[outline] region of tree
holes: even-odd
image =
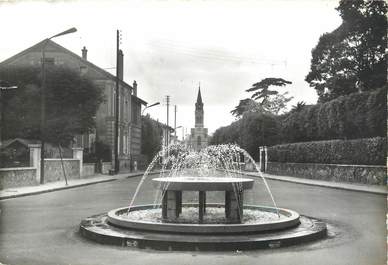
[[[336,8],[343,20],[341,25],[337,29],[330,33],[326,33],[321,36],[316,47],[312,51],[311,69],[305,79],[317,92],[319,97],[319,102],[325,102],[340,96],[356,92],[373,90],[382,86],[386,83],[386,56],[385,58],[387,24],[385,15],[387,10],[387,4],[383,1],[341,0],[339,6]]]
[[[156,154],[161,150],[162,144],[162,137],[163,133],[162,128],[160,123],[150,118],[151,117],[147,114],[146,116],[142,116],[142,134],[141,149],[141,153],[147,156],[148,161],[151,161]]]
[[[46,124],[45,133],[43,136],[46,141],[59,145],[66,146],[73,140],[75,135],[89,132],[95,128],[95,116],[99,106],[104,101],[102,89],[78,73],[67,68],[57,67],[52,67],[47,69],[46,90]],[[39,68],[23,67],[0,69],[0,79],[17,85],[18,87],[13,94],[6,98],[6,103],[4,117],[7,126],[3,127],[3,132],[4,138],[9,138],[20,137],[30,139],[40,139],[40,102],[41,72]]]
[[[235,117],[239,118],[246,112],[251,112],[264,111],[264,110],[261,105],[257,102],[250,98],[245,98],[247,99],[240,100],[239,105],[235,107],[235,109],[231,111],[232,115],[237,116]]]
[[[213,135],[211,144],[225,144],[229,143],[233,144],[237,144],[250,153],[254,159],[258,159],[258,147],[265,145],[270,146],[279,143],[279,139],[280,127],[277,116],[270,113],[254,112],[247,112],[242,115],[242,118],[232,123],[228,126],[222,127],[216,130]]]
[[[288,91],[280,95],[278,91],[269,89],[270,86],[284,86],[293,82],[285,80],[281,78],[266,78],[254,84],[253,84],[251,88],[245,91],[250,92],[254,92],[251,98],[240,100],[239,105],[235,107],[235,109],[231,111],[232,114],[238,118],[239,118],[246,112],[260,112],[264,113],[266,112],[271,113],[277,115],[281,110],[285,108],[287,104],[293,97],[288,97]],[[258,102],[255,100],[259,100]]]
[[[292,82],[285,80],[281,78],[266,78],[260,81],[252,85],[253,86],[249,89],[245,91],[247,92],[256,92],[250,97],[255,100],[262,99],[261,104],[263,104],[268,100],[269,100],[272,95],[277,95],[279,91],[271,90],[268,88],[271,86],[284,86],[288,84],[292,84]]]
[[[295,105],[293,105],[290,111],[290,113],[299,112],[306,106],[306,103],[304,101],[300,101]]]

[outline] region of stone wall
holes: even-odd
[[[82,177],[84,177],[91,176],[96,174],[96,164],[94,163],[85,163],[83,164],[82,173]]]
[[[44,183],[57,181],[66,179],[64,177],[61,161],[60,159],[45,159],[45,172],[44,177],[46,182]],[[80,161],[77,159],[63,159],[63,161],[65,172],[67,179],[80,179]]]
[[[356,165],[325,164],[301,163],[291,163],[269,162],[267,164],[267,173],[271,174],[282,175],[304,178],[330,181],[337,182],[345,182],[378,185],[386,185],[387,172],[387,168],[384,166]]]
[[[18,168],[1,168],[0,171],[0,190],[3,189],[24,186],[32,186],[37,185],[39,184],[36,178],[36,169],[31,167],[23,167]]]
[[[109,174],[109,170],[112,168],[112,162],[103,162],[102,165],[101,174]]]

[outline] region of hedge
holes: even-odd
[[[337,164],[364,165],[386,165],[386,137],[375,137],[373,138],[369,138],[350,140],[334,140],[322,141],[304,142],[288,144],[276,145],[268,148],[268,156],[270,162],[310,163]]]
[[[304,141],[314,141],[336,139],[355,139],[373,137],[386,137],[387,100],[386,96],[387,86],[368,92],[350,94],[346,96],[342,96],[323,104],[309,105],[304,107],[298,111],[293,111],[284,116],[282,123],[282,143],[290,143]]]

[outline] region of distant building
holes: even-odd
[[[207,147],[208,143],[208,129],[204,127],[204,112],[202,99],[200,87],[199,88],[197,97],[197,101],[195,104],[195,127],[190,129],[192,130],[190,135],[188,139],[187,137],[187,143],[188,147],[193,149],[197,151],[201,150],[203,148]]]
[[[89,134],[76,137],[76,146],[83,147],[86,151],[93,150],[95,141],[100,141],[110,146],[112,153],[112,162],[114,157],[114,124],[116,84],[116,77],[103,69],[93,64],[87,60],[87,49],[83,47],[81,57],[56,43],[50,40],[44,40],[0,63],[0,68],[6,68],[23,66],[40,67],[41,63],[43,44],[47,41],[45,52],[45,61],[48,68],[50,65],[63,66],[69,68],[78,72],[93,81],[95,85],[103,88],[106,101],[100,105],[96,115],[96,129],[94,133]],[[135,80],[132,86],[123,81],[123,54],[120,49],[119,58],[119,77],[120,81],[119,85],[120,89],[119,124],[119,153],[120,169],[130,169],[134,161],[140,159],[141,145],[141,105],[145,105],[148,103],[137,97],[137,84]]]

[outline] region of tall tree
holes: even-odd
[[[102,89],[78,73],[66,68],[58,67],[53,67],[47,69],[46,90],[46,127],[44,136],[47,141],[65,146],[71,142],[76,134],[81,134],[89,132],[95,127],[95,116],[100,103],[104,101]],[[6,126],[3,127],[4,138],[10,138],[19,137],[33,139],[40,139],[40,76],[41,72],[39,68],[23,67],[0,69],[0,79],[18,85],[17,89],[3,101],[5,104],[4,118]]]
[[[160,123],[154,120],[147,114],[146,116],[142,116],[142,134],[141,149],[141,153],[147,156],[148,161],[150,162],[157,153],[157,152],[161,150],[162,144],[162,137],[163,133],[162,128]]]
[[[284,86],[293,82],[285,80],[281,78],[266,78],[254,84],[253,84],[251,88],[245,91],[250,92],[254,92],[251,98],[240,100],[239,105],[234,108],[231,112],[235,117],[239,118],[246,112],[254,112],[271,113],[277,115],[281,110],[285,108],[287,104],[293,97],[289,97],[287,92],[280,94],[278,91],[269,89],[270,86]]]
[[[332,32],[323,34],[320,38],[317,45],[312,51],[311,69],[305,79],[317,92],[319,97],[319,102],[325,102],[342,95],[363,91],[373,90],[382,86],[386,83],[386,57],[385,57],[387,25],[386,17],[387,5],[384,1],[341,0],[337,9],[342,19],[342,23],[337,29]]]

